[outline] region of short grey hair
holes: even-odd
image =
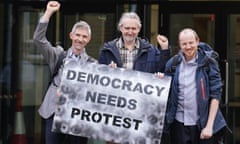
[[[134,12],[127,12],[123,13],[119,21],[118,26],[118,31],[123,24],[124,19],[128,18],[131,19],[136,19],[138,21],[138,25],[141,29],[141,21],[139,16]]]
[[[193,34],[197,41],[198,40],[200,39],[196,31],[191,28],[185,28],[179,32],[178,39],[179,39],[181,34],[188,33],[189,32],[193,33]]]
[[[81,20],[77,22],[76,22],[73,27],[71,32],[74,33],[75,33],[78,28],[88,29],[86,30],[88,31],[90,38],[91,36],[91,28],[89,24],[86,22]]]

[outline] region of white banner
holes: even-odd
[[[60,91],[61,95],[58,102],[58,107],[55,114],[53,127],[53,131],[78,136],[85,136],[91,138],[124,143],[136,144],[140,143],[145,144],[153,144],[160,143],[164,122],[165,113],[171,78],[167,77],[160,79],[153,75],[153,74],[119,68],[113,69],[106,65],[88,63],[82,64],[78,64],[74,62],[69,62],[64,68]]]

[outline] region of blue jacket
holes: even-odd
[[[159,49],[155,47],[147,41],[139,38],[140,44],[139,52],[138,53],[135,60],[134,61],[133,70],[152,73],[159,72],[164,72],[166,62],[169,60],[170,56],[170,50],[159,50]],[[101,64],[107,64],[107,65],[111,63],[111,61],[115,62],[117,65],[117,67],[122,67],[123,64],[120,55],[119,50],[118,50],[116,42],[119,40],[117,39],[115,39],[109,42],[106,42],[100,52],[99,58],[98,62]]]
[[[197,61],[198,65],[196,75],[197,97],[199,114],[200,118],[198,124],[200,130],[204,128],[205,127],[207,123],[210,104],[211,99],[218,99],[220,102],[222,93],[222,88],[223,84],[222,83],[220,71],[216,60],[211,57],[204,51],[202,47],[207,46],[206,45],[199,45],[198,53],[198,57]],[[178,80],[179,74],[179,65],[183,58],[179,56],[177,60],[178,65],[176,66],[175,73],[170,73],[171,66],[173,65],[173,59],[175,58],[172,58],[167,62],[165,71],[167,75],[172,75],[172,79],[171,88],[169,95],[165,120],[165,130],[167,130],[173,122],[175,118],[177,107],[178,86],[179,82]],[[220,110],[219,108],[214,122],[213,133],[215,133],[221,129],[225,126],[226,126],[226,122]]]

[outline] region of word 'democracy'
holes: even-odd
[[[153,95],[160,96],[162,91],[165,88],[163,87],[159,87],[158,85],[146,84],[145,85],[140,82],[137,82],[137,83],[133,81],[117,78],[116,77],[112,78],[110,76],[97,74],[83,72],[81,71],[77,72],[73,70],[68,70],[66,79],[69,80],[73,80],[73,81],[85,83],[98,86],[109,88],[110,87],[116,89],[134,92],[137,92],[142,93],[148,95]]]
[[[160,142],[164,121],[165,112],[171,78],[167,77],[160,79],[154,76],[153,74],[117,68],[115,69],[109,67],[105,65],[86,63],[80,63],[70,62],[64,67],[60,90],[61,96],[57,99],[58,107],[55,113],[53,128],[53,131],[65,133],[78,136],[84,136],[109,141],[135,143],[141,142],[148,143],[153,143]]]

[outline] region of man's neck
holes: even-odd
[[[124,42],[124,47],[129,50],[132,50],[135,46],[135,41],[130,41],[132,42]]]

